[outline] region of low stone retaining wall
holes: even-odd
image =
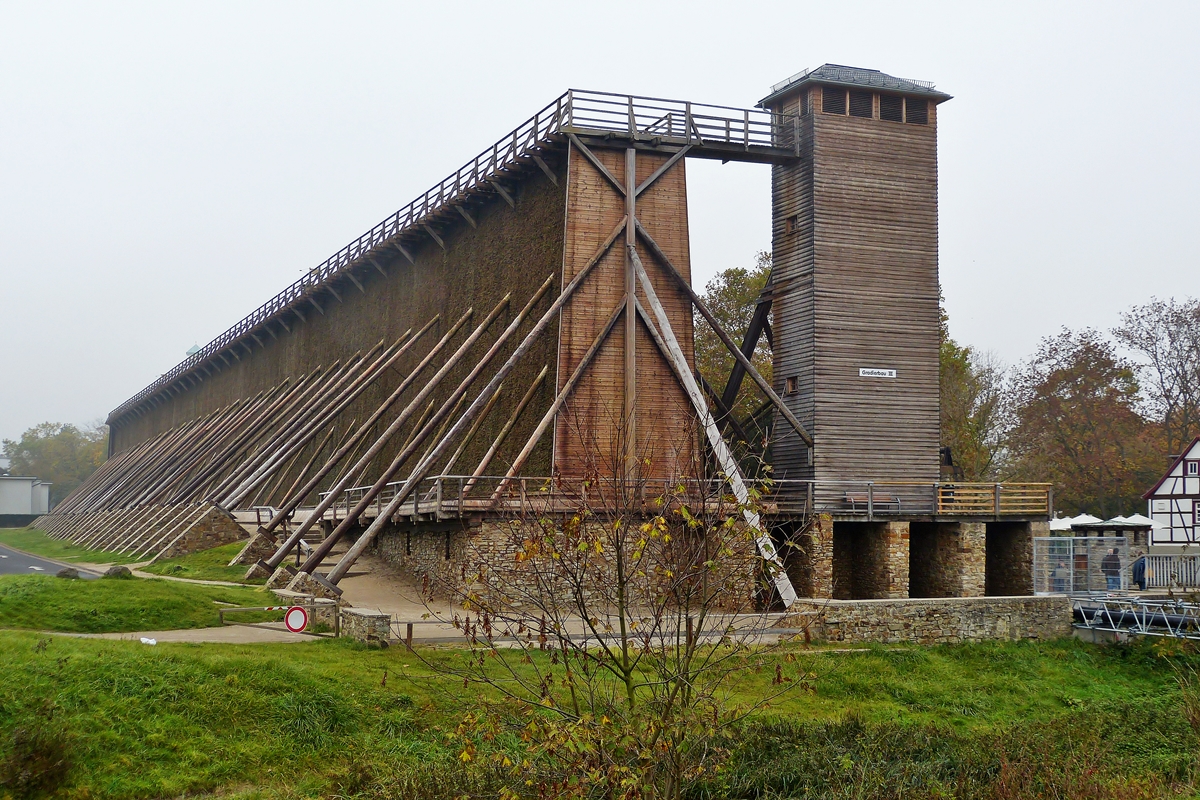
[[[1044,640],[1070,636],[1072,631],[1070,599],[1065,596],[1002,597],[865,600],[799,600],[775,627],[806,629],[816,640],[854,643],[905,643],[934,644],[1025,639]]]
[[[341,616],[340,636],[356,639],[365,642],[377,642],[386,644],[390,636],[390,615],[376,610],[352,608],[342,608],[340,612]]]

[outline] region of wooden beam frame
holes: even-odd
[[[672,355],[669,361],[677,378],[691,401],[704,429],[715,458],[742,509],[743,518],[754,531],[756,544],[763,559],[771,565],[773,582],[786,608],[796,602],[797,596],[776,549],[757,512],[749,507],[749,491],[741,474],[740,468],[717,426],[671,327],[667,313],[660,302],[635,248],[631,247],[630,252],[640,284],[658,324],[657,329],[643,312],[644,321],[651,336],[661,341],[660,345]]]
[[[640,223],[635,220],[634,224],[640,237],[663,266],[682,288],[727,348],[742,365],[803,441],[811,448],[813,444],[812,438],[771,387],[728,335],[704,302],[695,292],[687,281]]]

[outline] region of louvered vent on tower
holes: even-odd
[[[928,124],[928,102],[923,99],[906,98],[905,102],[906,110],[905,122],[917,124]]]
[[[880,120],[899,122],[903,122],[903,98],[892,95],[880,95],[879,100]]]
[[[844,115],[846,112],[846,90],[834,87],[823,87],[823,111],[826,113]]]
[[[866,118],[873,118],[873,95],[869,92],[851,90],[849,93],[849,112],[851,116]]]

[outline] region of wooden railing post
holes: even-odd
[[[997,482],[994,486],[994,515],[998,518],[1001,512],[1001,486],[1003,485]]]
[[[873,482],[867,482],[867,493],[868,521],[873,521]]]

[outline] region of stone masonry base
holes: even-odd
[[[1070,599],[1064,595],[1033,597],[934,598],[914,599],[798,601],[775,627],[806,629],[813,639],[830,642],[893,644],[897,643],[938,644],[987,641],[1040,640],[1068,637],[1072,632]]]

